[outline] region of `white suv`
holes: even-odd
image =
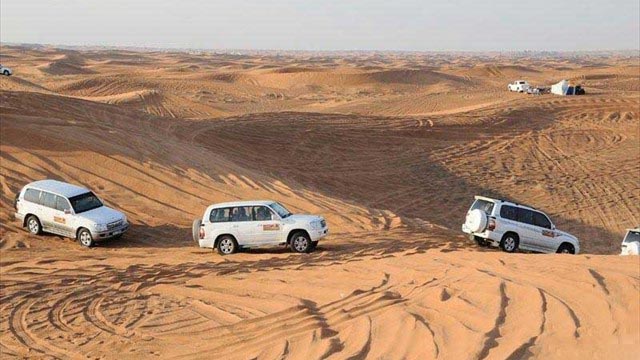
[[[640,255],[640,226],[635,229],[631,229],[627,230],[627,234],[623,240],[621,247],[621,255]]]
[[[530,87],[530,86],[526,81],[522,80],[518,80],[508,85],[508,90],[514,92],[512,91],[519,92],[526,92]]]
[[[489,245],[498,246],[507,252],[514,252],[519,249],[538,252],[553,253],[564,253],[577,254],[580,249],[578,239],[573,235],[557,230],[548,217],[542,212],[530,207],[510,202],[480,196],[476,196],[475,201],[467,213],[465,222],[461,230],[481,245]]]
[[[74,185],[54,180],[41,180],[26,185],[15,198],[16,217],[32,234],[39,234],[43,231],[77,239],[82,246],[90,247],[94,245],[95,241],[120,237],[128,230],[129,226],[126,216],[120,212],[105,206],[95,194],[84,188]]]
[[[288,245],[292,251],[303,253],[313,251],[320,240],[328,234],[328,228],[325,219],[319,216],[311,215],[294,215],[283,206],[275,201],[245,201],[243,202],[233,202],[211,205],[205,211],[202,219],[196,219],[193,224],[193,238],[202,248],[217,248],[218,252],[223,255],[231,254],[242,248],[247,248],[278,245]]]
[[[12,71],[11,69],[0,64],[0,74],[7,76],[8,76],[12,75]]]

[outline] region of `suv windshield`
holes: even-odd
[[[76,214],[88,211],[93,209],[98,208],[103,206],[102,202],[91,192],[87,192],[87,193],[79,195],[69,198],[69,200]]]
[[[285,218],[291,215],[292,215],[285,207],[278,203],[273,203],[269,205],[281,218]]]
[[[488,215],[491,215],[492,211],[493,211],[494,203],[486,200],[478,199],[473,203],[473,204],[470,210],[474,210],[479,209],[483,211]]]
[[[640,232],[629,231],[624,239],[623,243],[640,242]]]

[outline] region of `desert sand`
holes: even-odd
[[[613,359],[636,359],[640,350],[640,259],[616,256],[625,230],[640,224],[640,67],[636,57],[614,54],[507,56],[496,54],[288,54],[252,53],[247,55],[100,49],[66,50],[44,47],[2,46],[0,61],[14,70],[14,77],[0,77],[0,352],[3,358],[26,358],[389,359]],[[211,203],[242,199],[274,199],[296,212],[324,215],[332,232],[312,254],[299,255],[276,247],[223,256],[197,247],[191,239],[191,222]],[[122,239],[105,242],[92,249],[81,248],[76,241],[52,235],[29,236],[13,216],[13,198],[25,183],[47,177],[88,186],[107,202],[127,214],[133,228]],[[503,197],[547,211],[558,227],[581,238],[582,255],[507,253],[476,246],[459,231],[466,212],[476,194]],[[545,86],[565,78],[584,86],[588,95],[575,97],[531,96],[506,92],[507,83],[520,78]]]

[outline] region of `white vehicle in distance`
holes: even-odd
[[[518,80],[511,83],[508,86],[508,90],[512,92],[526,92],[530,87],[530,86],[527,81],[522,80]]]
[[[54,180],[40,180],[26,185],[15,198],[16,218],[33,234],[38,234],[46,232],[77,239],[82,246],[92,247],[96,241],[120,237],[130,228],[125,214],[105,206],[99,198],[92,192],[82,187]]]
[[[627,230],[627,234],[623,240],[621,247],[621,255],[640,255],[640,226],[635,229],[631,229]]]
[[[216,248],[221,255],[233,254],[243,248],[250,248],[279,245],[287,245],[293,252],[304,253],[311,252],[316,248],[318,241],[328,234],[328,228],[325,219],[320,216],[293,214],[282,205],[274,201],[244,201],[215,204],[208,207],[204,213],[202,219],[196,219],[193,224],[193,239],[203,248]]]
[[[467,213],[465,222],[462,226],[462,231],[467,234],[480,245],[498,246],[505,251],[512,253],[519,249],[537,252],[550,253],[561,253],[578,254],[580,249],[578,238],[572,235],[557,229],[546,214],[533,208],[515,203],[481,196],[475,196],[475,201]]]
[[[9,76],[13,74],[12,70],[11,69],[0,64],[0,74],[7,76]]]

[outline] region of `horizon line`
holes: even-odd
[[[133,49],[149,51],[175,51],[182,52],[186,51],[219,52],[245,51],[250,52],[274,52],[323,53],[339,53],[350,52],[373,53],[414,53],[418,54],[437,53],[467,53],[472,54],[495,53],[557,53],[561,54],[578,53],[611,53],[636,52],[640,54],[640,48],[636,49],[601,49],[579,50],[535,50],[531,49],[487,50],[413,50],[391,49],[318,49],[314,50],[306,49],[280,49],[258,48],[219,48],[187,47],[167,46],[169,47],[134,45],[111,45],[86,44],[40,43],[5,41],[0,40],[0,46],[38,46],[58,48],[99,48],[122,49]]]

